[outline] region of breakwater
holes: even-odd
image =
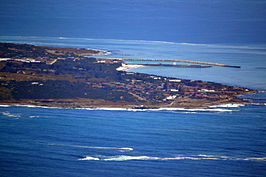
[[[241,68],[241,66],[235,65],[224,64],[218,63],[209,62],[199,61],[188,60],[176,59],[148,59],[132,58],[99,58],[97,59],[106,60],[113,60],[130,61],[165,61],[178,62],[189,63],[200,64],[212,66],[229,67],[237,68]]]
[[[138,64],[136,65],[149,66],[159,66],[172,67],[187,68],[208,68],[212,66],[208,65],[184,65],[170,64],[154,63],[145,63],[143,64]]]

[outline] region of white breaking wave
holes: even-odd
[[[18,104],[13,104],[9,106],[25,107],[32,108],[38,108],[53,109],[64,109],[60,107],[56,107],[42,106],[32,105]]]
[[[41,116],[29,116],[29,118],[39,118]]]
[[[101,49],[89,48],[85,48],[88,50],[95,50],[99,52],[100,52],[104,53],[100,55],[109,55],[113,54],[109,51]],[[92,57],[90,55],[87,56]],[[97,54],[96,53],[96,55],[97,55]]]
[[[86,156],[82,158],[78,159],[79,160],[84,160],[108,161],[120,161],[139,160],[163,160],[161,161],[168,160],[224,160],[243,161],[266,161],[266,157],[252,157],[238,158],[226,156],[220,156],[210,155],[198,154],[200,155],[185,156],[167,157],[163,157],[145,156],[130,156],[126,155],[110,156],[100,156],[102,155],[94,156]]]
[[[239,110],[222,109],[218,107],[223,107],[221,106],[211,106],[208,108],[188,109],[190,108],[148,108],[143,109],[129,108],[111,107],[85,107],[81,108],[71,107],[67,108],[57,107],[41,106],[33,105],[15,104],[11,104],[13,105],[3,106],[6,107],[12,106],[23,107],[35,108],[54,109],[70,109],[85,110],[94,111],[92,110],[115,111],[135,111],[133,112],[142,111],[177,111],[177,113],[188,113],[207,112],[228,112],[237,111]],[[228,105],[227,109],[229,107]],[[225,105],[224,107],[226,107]],[[232,105],[231,107],[233,107]],[[216,108],[217,107],[219,108]]]
[[[223,109],[215,109],[211,108],[201,109],[194,109],[176,108],[154,108],[140,109],[128,108],[124,108],[106,107],[97,107],[93,108],[76,108],[74,109],[91,110],[98,110],[115,111],[180,111],[180,113],[188,113],[188,110],[190,113],[190,111],[194,113],[199,112],[230,112],[235,111],[237,110]],[[186,112],[183,112],[184,111]]]
[[[235,110],[223,109],[214,109],[212,108],[208,109],[210,108],[203,109],[205,108],[200,109],[202,108],[195,109],[191,109],[179,108],[161,108],[158,110],[173,111],[189,111],[196,112],[194,111],[201,112],[205,112],[203,111],[212,112],[230,112]]]
[[[222,105],[208,106],[211,108],[233,108],[245,106],[245,104],[220,104]]]
[[[266,161],[266,157],[247,157],[249,158],[244,158],[240,159],[242,158],[238,158],[235,160],[240,160],[253,161]]]
[[[11,113],[7,111],[8,112],[2,112],[3,115],[9,117],[16,118],[20,118],[21,116],[22,115],[18,114]]]
[[[10,107],[10,105],[0,105],[0,107]]]
[[[93,146],[84,146],[78,145],[74,145],[58,144],[50,143],[47,145],[54,146],[65,146],[70,147],[81,148],[96,149],[105,149],[118,150],[122,152],[127,151],[133,151],[134,149],[130,147],[109,147]]]

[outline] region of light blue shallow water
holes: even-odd
[[[189,79],[193,79],[217,82],[262,90],[266,90],[266,59],[266,45],[260,44],[205,44],[183,43],[160,41],[129,40],[109,39],[77,38],[55,37],[14,36],[0,36],[0,41],[29,43],[39,45],[43,45],[67,47],[91,48],[102,49],[112,52],[113,53],[110,55],[100,57],[113,57],[136,58],[150,58],[173,59],[180,59],[220,63],[232,65],[240,65],[242,69],[236,68],[217,67],[205,68],[184,68],[162,67],[145,67],[132,70],[133,71],[179,78]]]

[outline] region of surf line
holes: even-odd
[[[222,156],[208,155],[201,154],[197,155],[185,156],[167,157],[163,157],[145,156],[130,156],[126,155],[110,156],[104,156],[100,155],[96,156],[86,156],[82,158],[77,159],[80,160],[84,160],[93,161],[91,160],[98,161],[120,161],[139,160],[163,160],[161,161],[170,160],[222,160],[241,161],[259,161],[264,162],[266,161],[266,157],[245,157],[241,158],[235,157],[226,156]]]

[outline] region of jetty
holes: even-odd
[[[187,68],[208,68],[213,66],[207,65],[186,65],[188,64],[184,65],[170,64],[154,63],[144,63],[142,64],[137,64],[135,65],[148,66],[159,66],[168,67],[172,67]]]
[[[199,61],[188,60],[178,59],[149,59],[133,58],[96,58],[99,60],[111,60],[128,61],[156,61],[156,62],[160,61],[164,61],[164,62],[166,61],[175,62],[190,63],[206,65],[212,66],[227,67],[237,68],[241,68],[241,66],[235,65],[224,64],[218,63],[209,62]]]

